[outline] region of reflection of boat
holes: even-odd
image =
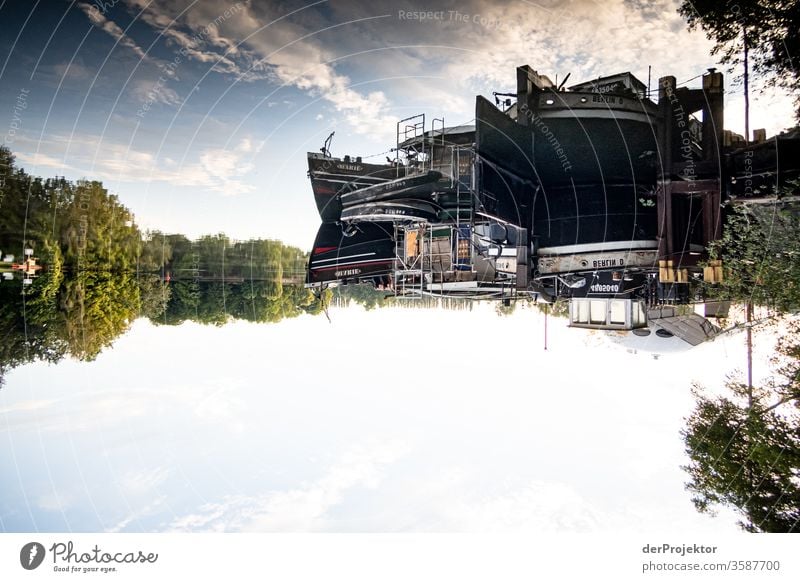
[[[323,223],[319,228],[309,260],[306,284],[317,286],[326,283],[347,281],[391,274],[395,253],[395,247],[392,237],[394,230],[391,224],[379,223],[363,223],[347,231],[343,231],[340,225],[333,223]]]

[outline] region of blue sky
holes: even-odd
[[[156,0],[56,1],[0,0],[0,133],[23,167],[36,175],[99,178],[133,210],[141,226],[196,235],[224,231],[236,238],[273,237],[308,249],[316,231],[317,217],[306,175],[305,151],[316,151],[329,132],[336,130],[333,154],[375,155],[378,161],[393,144],[395,120],[422,112],[454,125],[472,119],[475,94],[514,90],[514,67],[526,63],[553,77],[571,73],[572,82],[629,69],[644,80],[651,64],[654,85],[659,76],[672,73],[680,82],[697,76],[714,63],[702,33],[688,33],[673,0],[533,2],[523,0],[414,3],[379,0],[288,2]],[[767,94],[754,102],[751,127],[767,127],[772,134],[791,124],[791,101],[781,94]],[[731,86],[727,113],[727,127],[741,131],[741,89]],[[25,105],[15,123],[14,111],[21,94]]]

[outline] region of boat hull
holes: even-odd
[[[308,172],[317,208],[323,222],[333,222],[339,220],[342,206],[339,196],[343,193],[371,186],[395,179],[402,170],[391,164],[372,164],[360,162],[347,161],[310,152],[307,156],[308,166]]]
[[[431,199],[434,192],[441,190],[450,189],[450,180],[443,181],[441,172],[435,171],[426,172],[428,173],[399,178],[348,192],[343,192],[340,196],[342,207],[344,208],[358,204],[396,199]]]
[[[387,221],[396,222],[435,222],[438,218],[438,209],[433,205],[423,201],[404,199],[378,202],[372,202],[345,207],[342,211],[341,218],[342,222],[383,222]]]
[[[346,236],[340,225],[333,223],[323,223],[319,228],[309,260],[306,281],[310,285],[318,285],[326,283],[365,279],[391,274],[395,255],[395,244],[393,238],[393,227],[391,223],[366,223],[359,226]]]

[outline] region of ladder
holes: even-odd
[[[426,233],[423,225],[402,225],[395,222],[394,229],[395,251],[394,284],[395,297],[418,299],[422,297],[425,283],[424,258],[425,243],[424,238]]]
[[[425,171],[426,154],[424,137],[425,127],[425,113],[403,119],[397,122],[396,133],[395,163],[396,167],[396,176],[400,177],[401,167],[406,175],[417,171],[421,172]],[[400,159],[401,144],[409,140],[419,138],[420,144],[420,150],[416,150],[412,145],[412,148],[416,154],[416,163],[412,164],[410,158],[404,167]]]

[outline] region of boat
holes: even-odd
[[[381,227],[382,268],[390,272],[395,293],[399,298],[439,294],[512,300],[520,294],[549,302],[568,298],[572,325],[610,329],[635,329],[647,326],[648,308],[654,304],[690,302],[700,291],[696,283],[718,268],[702,269],[709,243],[720,238],[722,196],[758,203],[757,187],[788,184],[800,174],[796,161],[800,136],[789,133],[758,145],[733,148],[727,132],[723,134],[723,75],[712,68],[702,75],[701,88],[681,87],[671,75],[659,79],[656,92],[628,71],[567,86],[566,78],[558,85],[526,64],[516,69],[516,93],[495,93],[496,103],[477,95],[474,124],[447,127],[441,117],[427,124],[423,114],[398,121],[395,146],[384,164],[364,164],[361,157],[334,158],[329,151],[330,137],[319,153],[308,153],[309,174],[320,215],[332,231]],[[313,254],[308,269],[321,281],[319,257]]]
[[[398,178],[398,168],[391,164],[376,164],[364,163],[360,157],[354,158],[347,156],[336,158],[320,153],[310,152],[307,158],[309,167],[308,172],[317,208],[322,222],[331,222],[339,219],[341,212],[341,202],[339,196],[344,193],[375,185]]]
[[[393,223],[367,222],[345,229],[340,224],[327,222],[322,223],[317,233],[309,259],[306,280],[306,285],[310,287],[319,287],[333,283],[357,282],[390,275],[395,257],[394,228]]]
[[[349,206],[371,202],[402,198],[407,199],[431,199],[434,192],[440,191],[444,192],[451,189],[450,179],[442,180],[443,176],[439,171],[430,170],[426,172],[387,181],[340,194],[341,205],[344,209]]]
[[[436,222],[438,218],[438,210],[434,205],[420,200],[402,199],[376,202],[370,202],[344,207],[341,213],[341,219],[342,223],[381,222]]]
[[[643,265],[652,266],[658,249],[655,195],[657,183],[657,163],[659,119],[657,106],[647,98],[645,85],[628,72],[563,89],[525,65],[517,69],[517,102],[506,112],[499,110],[486,99],[478,96],[476,108],[476,152],[482,163],[478,188],[494,203],[489,211],[529,229],[538,258],[544,259],[538,270],[542,273],[569,272],[571,265],[592,264],[596,261],[625,262],[628,251],[648,249],[652,253],[636,258]],[[573,260],[553,260],[567,256]]]
[[[334,157],[330,150],[334,133],[330,134],[318,152],[307,152],[308,174],[320,218],[324,222],[334,222],[340,220],[344,199],[352,204],[393,197],[396,189],[401,190],[405,188],[404,181],[413,191],[410,197],[427,197],[435,202],[436,195],[457,191],[459,181],[464,188],[471,170],[471,162],[467,153],[474,139],[475,129],[472,125],[445,127],[442,119],[438,128],[425,129],[425,115],[420,115],[401,120],[397,125],[397,137],[392,157],[386,156],[386,163],[367,163],[362,156],[350,156]]]

